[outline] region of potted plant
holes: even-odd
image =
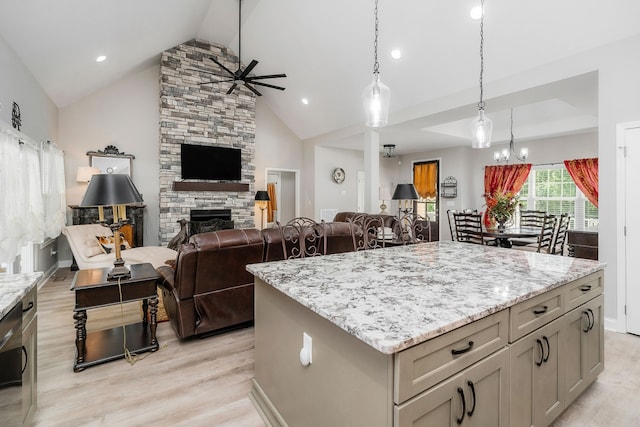
[[[495,192],[493,195],[487,198],[488,215],[498,224],[498,230],[504,230],[506,223],[511,220],[516,210],[519,200],[519,196],[511,192]]]

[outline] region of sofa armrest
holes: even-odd
[[[160,286],[173,294],[175,287],[174,277],[175,279],[175,271],[172,267],[164,265],[166,266],[161,266],[156,269],[156,271],[160,277],[157,282],[158,286]]]

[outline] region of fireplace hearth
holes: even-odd
[[[189,237],[195,234],[203,233],[225,229],[234,229],[234,222],[231,217],[231,209],[192,209],[190,212],[189,233]]]

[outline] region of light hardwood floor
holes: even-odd
[[[38,409],[34,421],[37,426],[121,425],[126,426],[148,425],[167,426],[181,425],[198,426],[265,426],[247,396],[253,374],[253,327],[226,334],[181,342],[177,340],[168,322],[158,324],[158,338],[162,349],[131,365],[122,360],[89,368],[82,372],[74,373],[72,368],[75,355],[75,331],[72,316],[74,296],[69,289],[74,274],[67,269],[60,269],[38,291]],[[553,426],[640,426],[640,407],[638,397],[640,390],[640,338],[631,335],[605,332],[605,370],[598,379],[556,422]],[[118,305],[88,311],[87,331],[116,326],[122,322]],[[138,304],[125,304],[124,319],[126,323],[137,321],[140,315]]]

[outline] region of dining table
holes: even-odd
[[[496,227],[483,228],[483,234],[485,238],[495,238],[497,245],[504,248],[512,248],[512,243],[511,239],[530,238],[539,236],[541,231],[541,227],[525,226],[513,226],[500,229]]]

